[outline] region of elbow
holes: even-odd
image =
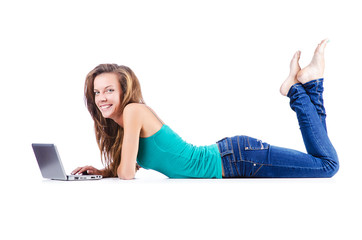
[[[118,172],[117,174],[119,179],[126,180],[131,180],[135,178],[135,173],[126,173]]]
[[[129,175],[128,177],[127,175],[123,176],[122,175],[117,177],[119,177],[119,179],[124,180],[130,180],[134,179],[134,176]]]

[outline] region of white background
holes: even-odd
[[[361,239],[361,197],[360,193],[362,158],[360,154],[361,116],[360,105],[362,37],[360,33],[362,19],[359,2],[350,0],[340,1],[281,1],[183,1],[1,1],[0,6],[0,61],[1,101],[0,130],[1,174],[1,239],[35,238],[40,239],[88,238],[171,239],[247,239]],[[84,105],[83,86],[86,74],[100,63],[116,63],[130,66],[139,78],[146,103],[153,108],[164,121],[187,141],[197,145],[209,145],[226,136],[247,135],[261,139],[271,144],[305,151],[294,112],[289,107],[289,100],[278,93],[280,85],[288,75],[290,60],[296,50],[302,50],[300,63],[303,68],[309,63],[316,45],[327,36],[331,40],[326,49],[325,102],[329,135],[339,155],[341,165],[339,173],[333,179],[251,179],[223,180],[173,180],[153,171],[141,170],[133,181],[110,179],[93,182],[57,182],[42,179],[31,148],[31,142],[56,142],[67,173],[78,166],[87,165],[102,167],[93,131],[93,123]]]

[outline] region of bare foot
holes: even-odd
[[[304,84],[312,80],[323,78],[324,71],[325,65],[324,54],[324,50],[328,41],[328,39],[324,39],[320,44],[319,43],[314,53],[312,60],[309,65],[302,69],[297,75],[297,80],[303,84]]]
[[[297,83],[298,83],[297,76],[297,75],[300,70],[299,61],[301,52],[299,51],[297,51],[294,55],[291,61],[290,66],[290,71],[289,75],[285,81],[283,83],[280,88],[280,92],[283,96],[287,96],[288,93],[291,86]]]

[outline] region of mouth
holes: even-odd
[[[113,104],[105,104],[98,107],[102,110],[106,110],[109,109],[112,105]]]

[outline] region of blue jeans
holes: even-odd
[[[323,79],[318,79],[309,82],[303,85],[299,83],[292,86],[288,93],[290,100],[290,106],[296,113],[306,149],[308,154],[299,151],[275,146],[269,144],[257,139],[246,136],[236,136],[229,138],[225,138],[217,142],[221,156],[225,175],[226,178],[255,177],[267,178],[271,177],[276,178],[280,177],[291,178],[316,178],[331,177],[336,174],[339,168],[339,163],[337,154],[327,134],[325,109],[323,103]]]

